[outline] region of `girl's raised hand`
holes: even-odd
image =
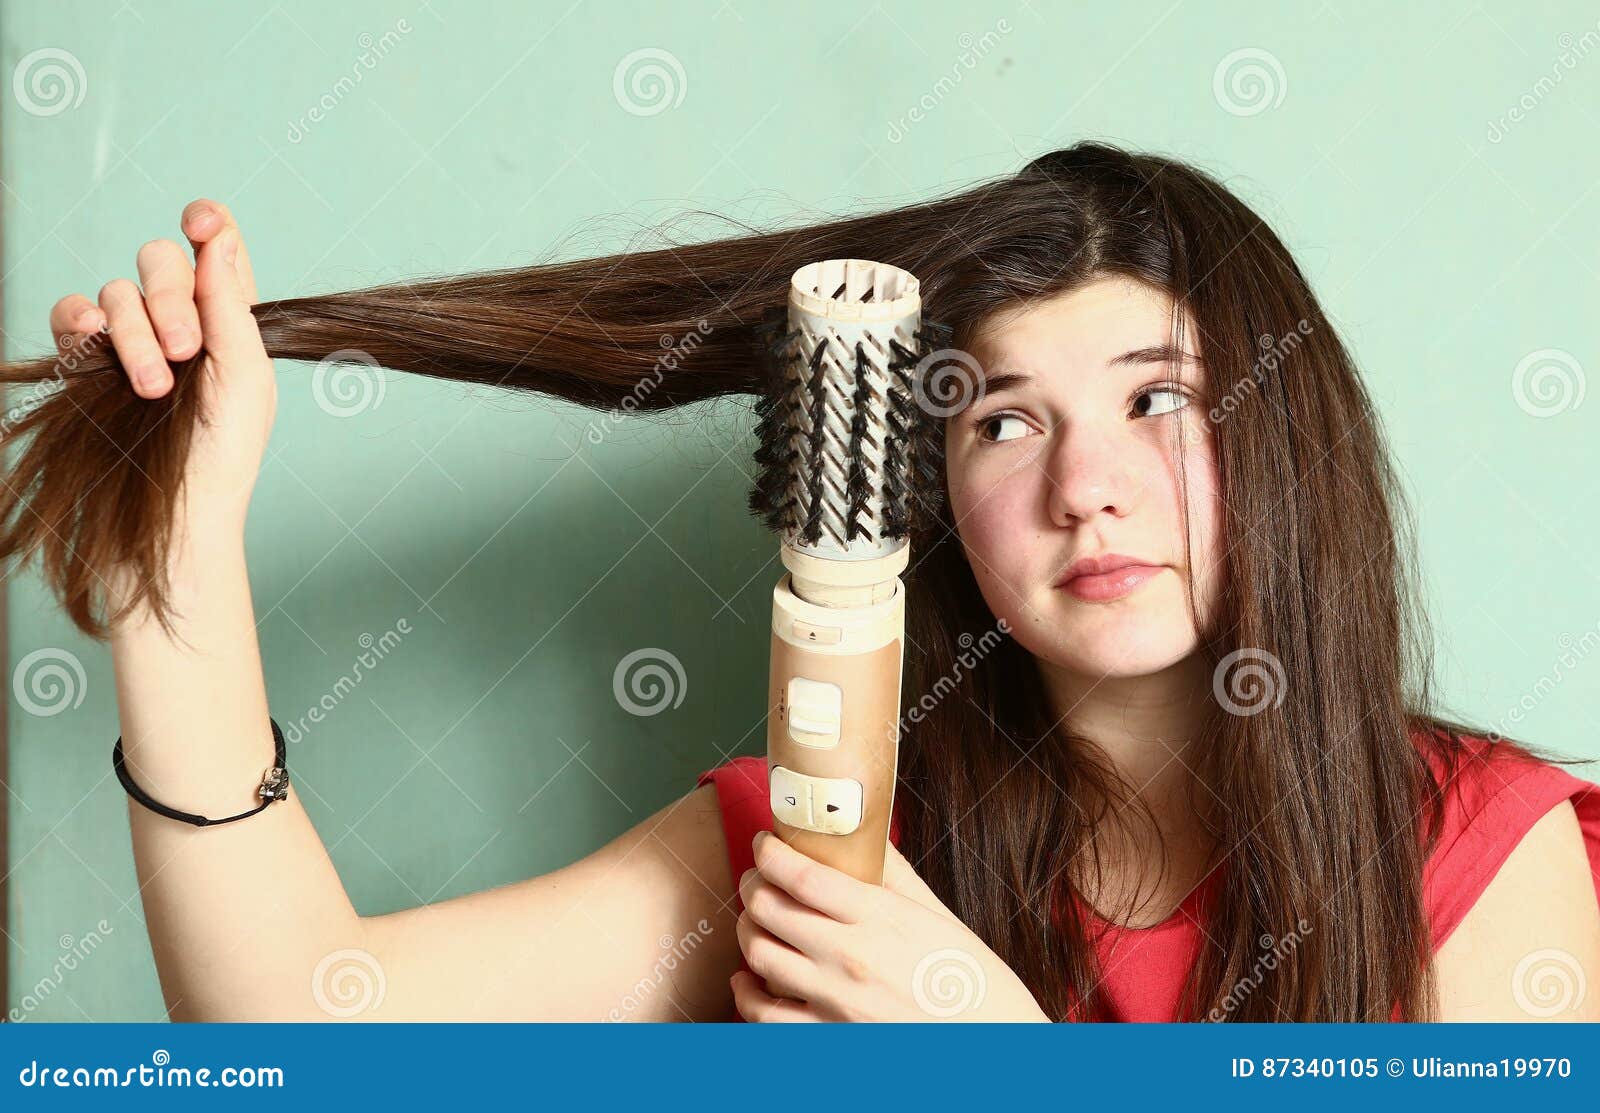
[[[251,264],[237,224],[226,205],[201,198],[186,207],[180,220],[196,262],[172,239],[155,239],[141,246],[136,259],[139,282],[117,278],[101,288],[98,305],[78,293],[63,298],[51,309],[51,331],[60,343],[82,343],[94,333],[105,331],[137,394],[150,400],[165,397],[174,387],[172,363],[181,364],[204,349],[200,386],[204,420],[196,427],[185,478],[185,507],[190,524],[213,523],[240,529],[275,415],[277,381],[250,308],[258,298]]]
[[[765,830],[753,840],[756,865],[738,881],[744,909],[737,921],[737,935],[750,972],[738,971],[731,980],[738,1012],[745,1020],[763,1022],[849,1021],[1048,1021],[1018,976],[939,901],[893,844],[888,845],[884,887],[869,885],[806,856]]]

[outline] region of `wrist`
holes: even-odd
[[[167,583],[169,601],[175,605],[186,599],[207,595],[211,585],[236,572],[244,563],[243,519],[220,514],[197,516],[182,508],[172,526],[163,569]],[[142,588],[148,586],[151,570],[120,562],[106,578],[107,601],[112,613],[118,611]],[[137,610],[149,611],[147,605]]]

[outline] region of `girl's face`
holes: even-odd
[[[1025,650],[1046,662],[1091,679],[1147,675],[1192,655],[1200,636],[1186,596],[1192,581],[1203,624],[1216,597],[1220,514],[1216,463],[1192,318],[1185,321],[1185,358],[1172,350],[1172,299],[1162,291],[1126,278],[1102,278],[1066,294],[999,316],[979,332],[969,353],[983,369],[976,399],[946,421],[947,475],[953,513],[965,552],[987,604]],[[1062,581],[1075,561],[1115,555],[1149,566],[1142,574]],[[1194,567],[1184,561],[1184,479]]]

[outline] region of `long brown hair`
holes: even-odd
[[[764,312],[784,302],[791,273],[818,258],[859,257],[894,263],[921,278],[927,317],[951,325],[958,349],[991,314],[1112,274],[1164,289],[1193,315],[1206,368],[1224,506],[1224,595],[1200,643],[1214,669],[1242,659],[1277,663],[1272,698],[1246,715],[1213,708],[1196,746],[1208,825],[1227,855],[1185,996],[1185,1016],[1240,1020],[1377,1021],[1433,1015],[1421,875],[1435,836],[1443,778],[1429,771],[1427,748],[1454,769],[1468,728],[1435,716],[1404,507],[1373,407],[1352,361],[1283,243],[1250,209],[1209,175],[1179,161],[1085,142],[1038,158],[1013,175],[885,212],[607,256],[261,303],[253,308],[269,355],[292,360],[358,359],[400,371],[554,396],[619,415],[762,391],[756,348]],[[1097,828],[1138,802],[1091,743],[1051,720],[1034,661],[995,629],[946,509],[918,524],[909,574],[906,704],[915,707],[901,750],[902,850],[943,900],[1018,973],[1053,1019],[1087,1019],[1105,1015],[1090,922],[1068,895],[1098,869]],[[109,621],[101,578],[115,562],[132,565],[144,587],[127,601],[167,615],[166,546],[200,404],[196,358],[176,370],[176,387],[160,401],[136,397],[102,336],[51,357],[4,366],[5,383],[31,386],[0,427],[7,440],[23,441],[0,491],[0,560],[40,557],[46,578],[79,628],[103,638]],[[1263,936],[1274,940],[1274,960],[1262,969]]]

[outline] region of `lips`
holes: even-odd
[[[1064,586],[1071,580],[1080,576],[1103,574],[1131,566],[1160,567],[1152,562],[1140,558],[1119,554],[1109,554],[1099,557],[1085,557],[1073,562],[1056,581],[1056,586]]]
[[[1107,602],[1124,597],[1160,573],[1164,566],[1147,563],[1141,559],[1120,554],[1111,554],[1101,557],[1083,558],[1073,563],[1055,584],[1084,602]]]

